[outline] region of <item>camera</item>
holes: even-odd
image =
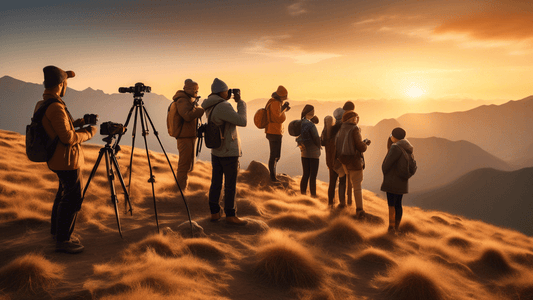
[[[367,145],[370,145],[371,143],[372,142],[368,139],[364,139],[363,142],[364,143]]]
[[[140,83],[136,83],[135,86],[131,87],[120,87],[119,89],[119,93],[132,93],[139,94],[144,92],[149,93],[151,92],[151,87],[149,86],[145,86],[143,83],[139,82]]]
[[[239,89],[233,88],[235,89],[229,89],[228,92],[229,97],[231,98],[232,94],[235,95],[240,95],[240,89]]]
[[[194,107],[195,106],[198,106],[199,104],[199,100],[201,97],[202,96],[197,96],[193,102]]]
[[[112,121],[107,121],[109,122],[105,122],[100,125],[100,133],[101,135],[105,135],[112,136],[110,135],[122,134],[126,132],[126,128],[123,125],[123,124],[111,122]]]
[[[284,111],[289,111],[291,108],[289,102],[286,102],[282,105],[281,110]]]
[[[85,114],[83,118],[85,124],[96,125],[98,120],[98,115],[94,114]]]

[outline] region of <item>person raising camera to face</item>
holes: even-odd
[[[54,66],[48,66],[43,69],[45,90],[43,95],[43,99],[36,104],[35,112],[43,105],[48,105],[41,123],[47,134],[52,140],[58,138],[56,149],[47,164],[50,170],[58,175],[59,183],[59,188],[53,205],[51,219],[51,234],[56,238],[56,252],[77,253],[82,252],[84,248],[78,239],[70,236],[74,228],[76,216],[82,204],[81,180],[82,182],[81,168],[84,164],[84,157],[81,143],[91,139],[97,131],[97,127],[91,126],[75,130],[75,127],[80,127],[91,121],[93,126],[97,122],[96,115],[92,115],[92,121],[81,119],[74,120],[67,109],[66,104],[62,98],[66,95],[67,79],[75,76],[73,71],[66,71]]]
[[[247,221],[242,220],[236,216],[236,204],[235,199],[237,178],[239,167],[239,157],[242,156],[241,145],[239,135],[237,130],[237,126],[245,127],[247,124],[246,103],[241,99],[240,90],[236,89],[230,90],[226,84],[222,80],[215,78],[211,86],[212,94],[202,102],[202,107],[205,109],[208,120],[210,118],[213,123],[220,127],[222,138],[222,144],[217,148],[211,149],[212,171],[212,175],[211,184],[209,192],[209,203],[211,214],[211,221],[215,222],[221,219],[222,213],[219,202],[222,188],[222,183],[224,180],[224,212],[226,215],[226,223],[233,225],[246,225]],[[228,101],[231,97],[232,92],[234,95],[234,99],[237,104],[237,112],[233,107]]]
[[[281,151],[283,132],[283,123],[286,119],[285,112],[290,110],[289,103],[286,101],[288,97],[288,92],[286,88],[280,85],[272,95],[271,99],[267,102],[266,107],[268,111],[267,115],[268,117],[268,123],[265,129],[266,137],[269,142],[270,150],[270,154],[268,166],[270,173],[271,182],[276,182],[280,181],[276,177],[276,165],[279,160],[281,155]]]

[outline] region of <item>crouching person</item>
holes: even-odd
[[[59,138],[55,151],[47,163],[50,170],[57,174],[59,181],[59,188],[53,205],[51,217],[51,234],[55,236],[56,242],[56,252],[79,253],[83,251],[84,247],[77,238],[71,237],[74,228],[77,212],[81,209],[82,201],[82,183],[81,168],[84,164],[84,157],[81,143],[86,141],[93,137],[97,130],[93,125],[75,131],[75,127],[86,125],[84,119],[73,120],[62,98],[66,95],[67,79],[76,76],[71,70],[66,72],[54,66],[48,66],[43,69],[45,90],[43,96],[43,100],[38,102],[35,108],[35,112],[44,104],[51,101],[45,112],[42,122],[43,127],[51,139]]]

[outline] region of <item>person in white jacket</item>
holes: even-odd
[[[222,183],[224,180],[224,212],[226,216],[226,223],[233,225],[246,225],[247,221],[242,220],[235,215],[237,210],[235,198],[237,177],[239,168],[239,158],[242,154],[239,135],[236,126],[246,127],[247,123],[246,104],[241,98],[239,93],[234,93],[234,99],[237,104],[237,112],[228,101],[231,97],[228,86],[222,80],[215,78],[211,87],[212,93],[208,98],[203,101],[202,105],[211,121],[220,126],[223,138],[221,146],[215,149],[211,149],[212,171],[212,175],[211,184],[209,192],[209,203],[211,214],[211,221],[215,222],[221,220],[222,212],[220,205],[220,198],[222,187]]]

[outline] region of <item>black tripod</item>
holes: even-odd
[[[151,183],[155,217],[158,232],[159,234],[159,227],[156,203],[154,183],[155,183],[155,178],[153,174],[146,136],[149,132],[147,128],[147,123],[149,122],[156,137],[166,158],[186,207],[191,228],[191,236],[193,236],[193,230],[191,217],[187,202],[178,181],[168,156],[163,146],[153,123],[145,107],[142,98],[145,94],[141,92],[144,85],[141,83],[137,83],[135,87],[125,88],[120,88],[119,92],[133,92],[134,102],[128,114],[124,127],[127,127],[133,112],[135,109],[134,123],[132,133],[132,147],[130,160],[129,177],[129,183],[128,187],[131,188],[131,178],[133,163],[133,159],[135,144],[135,140],[137,128],[137,119],[140,119],[142,134],[144,141],[150,173],[150,177],[148,181]],[[122,136],[121,133],[116,142],[117,146]],[[149,87],[145,87],[147,92],[150,92]]]
[[[125,197],[126,213],[129,211],[132,216],[132,209],[131,204],[129,200],[129,195],[126,189],[124,181],[122,177],[118,163],[115,156],[115,148],[117,144],[111,146],[114,140],[114,135],[110,135],[102,140],[106,142],[106,145],[99,150],[99,155],[88,179],[82,194],[82,199],[83,199],[90,183],[96,172],[103,156],[105,156],[106,168],[106,172],[110,186],[111,200],[114,206],[118,229],[119,233],[122,239],[121,228],[119,214],[117,204],[118,206],[118,199],[116,195],[115,189],[114,176],[113,166],[114,166],[120,182],[124,192]],[[129,210],[126,209],[129,204]]]

